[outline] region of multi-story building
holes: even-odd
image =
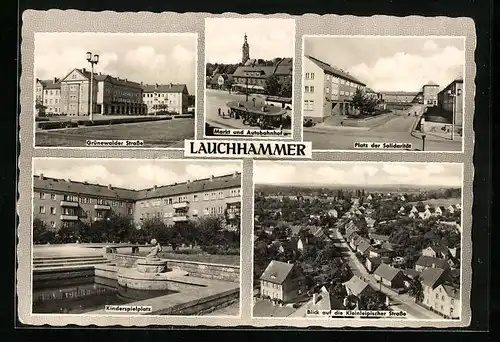
[[[417,96],[421,93],[417,92],[413,92],[391,91],[383,91],[385,92],[381,92],[381,98],[384,103],[418,103],[418,99]]]
[[[293,264],[281,262],[280,261],[272,260],[263,273],[260,278],[260,292],[261,296],[268,296],[272,298],[280,299],[284,302],[288,302],[298,297],[305,292],[306,287],[304,274]]]
[[[188,101],[189,93],[186,84],[174,84],[170,83],[163,85],[156,84],[152,85],[143,85],[143,101],[147,107],[148,113],[165,112],[180,114],[188,113]]]
[[[61,113],[73,116],[85,116],[90,114],[90,109],[93,108],[93,113],[121,115],[146,114],[146,108],[142,101],[142,88],[141,84],[124,79],[98,73],[94,73],[92,91],[92,108],[90,102],[90,85],[91,73],[84,68],[82,69],[74,69],[70,72],[60,81],[61,85]]]
[[[196,180],[164,186],[156,186],[150,189],[136,190],[73,181],[46,177],[42,174],[34,177],[34,193],[33,203],[34,217],[39,218],[55,229],[66,223],[77,222],[81,220],[95,221],[106,217],[113,213],[123,216],[128,216],[139,225],[142,221],[148,218],[162,218],[166,224],[171,225],[177,222],[184,222],[205,216],[224,215],[229,226],[239,221],[241,202],[241,173],[236,172],[229,175]]]
[[[461,126],[463,122],[463,78],[459,78],[454,80],[441,91],[438,94],[438,106],[444,110],[451,113],[455,115],[455,124]],[[452,95],[455,94],[455,96]]]
[[[43,112],[46,114],[60,114],[61,88],[60,80],[57,78],[48,80],[44,80],[36,79],[36,104],[43,105],[44,107]]]
[[[438,99],[439,85],[431,81],[424,85],[422,89],[423,97],[423,103],[428,107],[437,106],[438,104]]]
[[[334,67],[329,64],[308,55],[306,55],[303,61],[303,115],[305,119],[309,119],[315,122],[321,122],[330,116],[346,115],[356,112],[352,103],[352,99],[357,89],[364,89],[366,85],[348,73]]]
[[[449,275],[446,270],[432,268],[422,271],[420,276],[423,290],[423,299],[422,304],[431,310],[447,318],[456,319],[460,317],[461,306],[460,295],[460,287],[452,282],[451,283]]]

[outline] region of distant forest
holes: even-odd
[[[326,196],[328,197],[355,196],[359,197],[360,193],[366,194],[375,193],[383,193],[381,194],[391,193],[391,195],[404,194],[411,197],[406,200],[413,200],[417,201],[426,199],[449,198],[461,198],[461,188],[429,187],[422,188],[409,185],[392,185],[372,187],[360,186],[327,186],[297,186],[255,185],[255,192],[262,196],[304,196],[321,197]]]

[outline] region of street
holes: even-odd
[[[345,240],[336,228],[331,238],[335,239],[335,243],[342,251],[343,256],[348,258],[349,265],[354,275],[362,279],[366,282],[373,288],[383,293],[390,298],[391,303],[390,307],[394,310],[406,311],[408,319],[442,319],[442,317],[422,307],[415,303],[414,298],[406,294],[396,294],[378,283],[372,274],[367,271],[348,246]]]
[[[231,101],[245,101],[245,95],[239,93],[213,89],[206,89],[205,104],[205,122],[217,128],[240,129],[260,129],[257,127],[251,127],[247,125],[243,125],[242,121],[235,119],[226,117],[226,118],[219,117],[218,112],[220,107],[221,112],[227,115],[229,110],[226,104]],[[250,100],[255,97],[257,98],[256,103],[260,104],[264,103],[264,95],[259,95],[249,94],[248,99]]]
[[[313,149],[354,149],[354,142],[361,142],[412,143],[412,150],[422,151],[422,140],[419,134],[412,135],[412,131],[418,119],[414,114],[415,111],[421,112],[420,107],[414,107],[408,110],[400,111],[387,122],[383,124],[366,129],[354,127],[321,127],[321,124],[315,127],[309,128],[304,128],[303,141],[311,141]],[[459,151],[463,148],[461,140],[432,139],[430,136],[426,139],[425,146],[425,151]]]

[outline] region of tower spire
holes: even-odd
[[[247,39],[247,35],[245,31],[244,36],[244,42],[242,48],[242,64],[245,64],[250,58],[249,49],[249,45]]]

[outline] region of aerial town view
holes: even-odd
[[[32,309],[34,313],[108,315],[118,306],[142,308],[140,312],[130,312],[130,314],[239,316],[240,269],[241,162],[211,162],[168,160],[52,158],[35,158],[34,163],[33,187],[32,274]]]
[[[461,164],[431,163],[319,162],[282,162],[260,161],[255,163],[254,226],[254,288],[253,317],[312,317],[308,314],[317,310],[378,310],[402,313],[396,318],[420,320],[459,319],[461,314],[461,296],[462,168]]]
[[[34,106],[35,126],[35,146],[68,147],[93,147],[87,143],[93,140],[125,140],[126,147],[167,147],[182,148],[184,139],[194,138],[195,129],[194,122],[196,66],[196,34],[99,34],[37,33],[35,39],[35,74],[36,78]]]
[[[283,19],[243,19],[225,18],[223,19],[206,19],[205,32],[206,85],[205,98],[205,136],[247,135],[261,137],[291,136],[292,118],[292,85],[295,20]],[[220,32],[224,32],[224,39],[220,39]]]
[[[464,106],[463,97],[465,57],[464,37],[432,37],[304,36],[303,76],[303,113],[304,141],[311,141],[314,149],[339,150],[382,148],[388,150],[431,151],[462,151],[463,116]],[[366,142],[380,144],[374,146]]]

